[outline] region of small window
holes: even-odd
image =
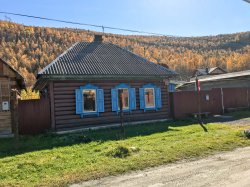
[[[120,88],[122,89],[117,89],[119,90],[118,93],[118,95],[120,90],[121,93],[122,102],[123,106],[122,109],[125,110],[129,109],[129,92],[127,88]],[[119,102],[118,104],[118,109],[120,110]],[[120,101],[119,100],[118,98],[118,102]],[[119,94],[118,97],[119,98]]]
[[[85,116],[91,115],[95,115],[99,116],[100,114],[101,113],[105,111],[104,106],[104,90],[99,88],[98,87],[91,84],[87,84],[84,86],[80,86],[80,88],[75,90],[76,111],[76,114],[82,115],[81,116],[82,119]]]
[[[84,100],[83,105],[84,112],[96,112],[96,90],[94,89],[86,89],[84,90],[83,91],[83,96]]]
[[[132,112],[132,110],[136,110],[136,92],[135,88],[131,88],[129,85],[122,83],[118,85],[111,89],[111,97],[112,111],[117,112],[117,114],[120,110],[119,101],[119,92],[123,92],[121,94],[123,106],[123,112]]]
[[[143,109],[144,111],[151,110],[157,110],[161,108],[162,108],[161,92],[161,88],[158,87],[153,84],[147,84],[143,86],[141,87],[143,88],[139,88],[140,104],[140,109]]]
[[[154,88],[145,88],[145,107],[148,108],[155,108],[155,101]]]

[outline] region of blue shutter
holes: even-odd
[[[145,109],[145,103],[144,92],[144,88],[140,88],[139,90],[140,102],[140,109]]]
[[[118,93],[117,89],[111,89],[111,95],[112,107],[112,111],[118,111]]]
[[[76,89],[75,92],[76,106],[76,114],[82,114],[83,112],[83,97],[82,90],[80,89]]]
[[[161,93],[161,89],[159,88],[155,88],[155,96],[156,108],[161,108],[162,106]]]
[[[104,93],[103,89],[97,89],[97,111],[100,112],[104,112]]]
[[[136,97],[135,88],[130,88],[129,91],[129,101],[130,107],[129,105],[130,110],[135,110],[136,108]]]

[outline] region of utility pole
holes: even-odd
[[[12,121],[13,127],[13,131],[16,143],[16,148],[20,147],[19,146],[19,122],[18,118],[19,120],[18,111],[18,97],[19,93],[17,89],[13,89],[11,90],[13,94],[11,106]]]
[[[124,122],[123,104],[123,98],[122,100],[123,91],[122,89],[118,89],[119,106],[120,110],[120,117],[121,131],[121,135],[124,139],[125,135]]]
[[[208,132],[207,128],[205,127],[201,117],[201,100],[200,89],[201,91],[200,84],[200,80],[199,82],[198,78],[196,73],[196,79],[195,77],[196,83],[197,96],[198,110],[198,121],[200,125],[206,133],[207,132]]]

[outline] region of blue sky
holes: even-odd
[[[250,31],[250,5],[242,0],[43,0],[37,1],[33,0],[0,0],[0,11],[5,11],[44,17],[94,24],[125,28],[160,33],[168,35],[183,36],[196,36],[213,35],[246,31]],[[29,25],[60,27],[72,27],[100,31],[102,30],[96,28],[72,25],[21,17],[0,14],[0,19],[4,20],[6,16],[10,17],[12,21]],[[122,33],[117,31],[106,30],[107,32],[118,33]],[[123,33],[127,35],[132,33]]]

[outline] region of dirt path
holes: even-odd
[[[221,153],[216,155],[211,156],[195,161],[184,162],[173,164],[147,169],[148,170],[134,172],[118,176],[113,176],[104,178],[97,180],[88,181],[77,185],[73,185],[74,187],[83,186],[81,187],[90,186],[116,187],[131,186],[148,186],[152,187],[169,186],[231,186],[238,186],[236,187],[250,186],[250,147],[245,148],[240,148],[230,152]]]

